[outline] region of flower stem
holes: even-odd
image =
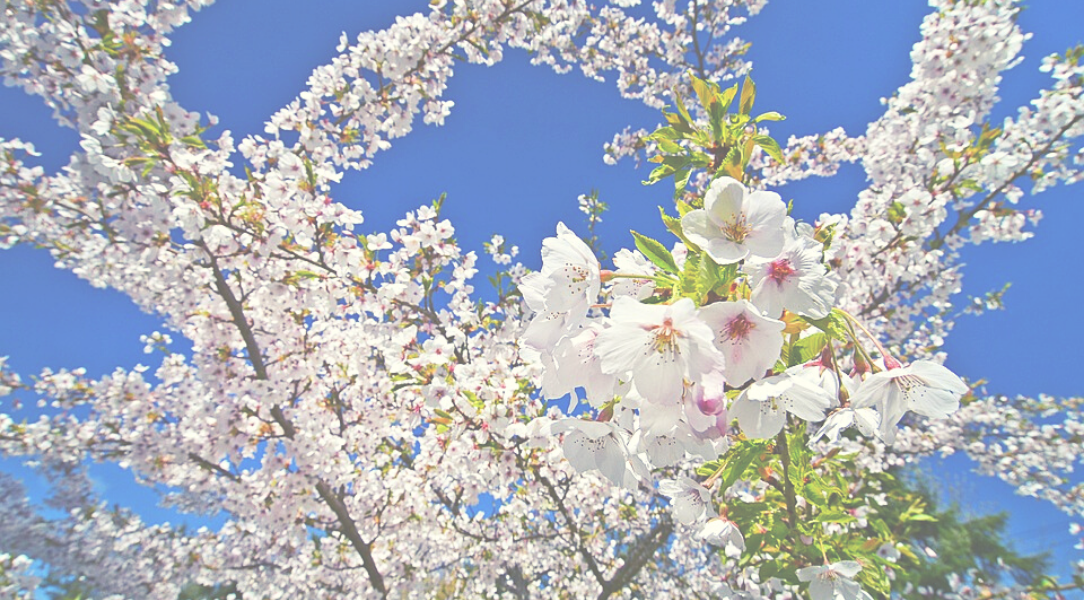
[[[797,523],[797,512],[795,491],[789,475],[790,465],[790,460],[788,444],[785,430],[778,433],[777,438],[778,446],[780,450],[783,469],[783,485],[790,527],[796,527]]]

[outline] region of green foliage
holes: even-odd
[[[893,480],[893,489],[901,496],[908,495],[926,507],[925,514],[931,519],[917,518],[911,508],[891,501],[884,509],[887,521],[898,520],[907,533],[907,541],[912,551],[906,557],[908,567],[898,574],[894,589],[901,589],[908,583],[944,591],[949,589],[947,576],[975,570],[975,584],[1015,581],[1031,586],[1047,577],[1043,574],[1050,569],[1049,556],[1045,554],[1029,555],[1018,552],[1006,538],[1007,513],[976,516],[968,514],[955,503],[940,508],[939,496],[928,476],[916,471],[910,471]],[[938,555],[934,559],[921,550],[927,546]]]
[[[785,161],[779,144],[769,136],[759,133],[757,124],[764,121],[779,121],[785,118],[777,112],[767,112],[753,118],[751,114],[756,95],[753,80],[747,76],[743,83],[723,90],[716,83],[700,79],[690,73],[691,84],[707,122],[703,124],[694,120],[677,88],[673,92],[675,112],[663,112],[667,124],[653,132],[647,139],[656,143],[660,152],[649,160],[660,165],[650,173],[644,184],[650,185],[672,176],[675,183],[675,200],[682,199],[693,170],[706,169],[712,178],[725,175],[741,181],[745,181],[745,170],[757,146],[778,162]],[[729,112],[738,97],[738,113]]]

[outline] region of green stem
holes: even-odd
[[[783,470],[783,482],[784,492],[789,520],[789,523],[792,528],[797,526],[797,515],[796,496],[792,481],[789,475],[790,465],[790,459],[787,439],[785,431],[780,431],[777,436],[777,440],[781,455]]]

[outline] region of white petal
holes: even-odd
[[[612,436],[600,438],[601,444],[601,448],[595,459],[599,469],[605,477],[616,485],[622,485],[625,476],[626,466],[625,453],[616,439]]]
[[[742,394],[733,404],[729,410],[728,415],[737,419],[742,431],[750,438],[767,439],[777,434],[782,428],[786,420],[786,415],[784,411],[775,409],[771,406],[771,402],[762,402],[748,399],[747,394]]]
[[[968,392],[970,388],[957,375],[947,368],[942,365],[928,361],[918,361],[910,365],[912,372],[923,380],[931,387],[938,388],[958,394],[964,394]]]
[[[856,561],[850,560],[837,562],[831,565],[832,570],[838,574],[848,578],[854,578],[862,569],[862,565]]]
[[[742,213],[746,203],[745,198],[746,189],[741,183],[731,177],[721,177],[713,182],[705,196],[705,208],[711,219],[717,227],[729,222]]]

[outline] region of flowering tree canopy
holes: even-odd
[[[990,397],[943,366],[942,342],[953,326],[964,245],[1026,238],[1037,211],[1017,206],[1022,197],[1082,178],[1084,49],[1046,59],[1051,86],[1002,124],[988,121],[1002,72],[1016,63],[1023,39],[1015,2],[934,0],[914,49],[911,81],[885,102],[884,114],[857,137],[839,130],[778,143],[767,127],[784,117],[758,96],[741,40],[730,31],[764,5],[754,0],[603,4],[537,0],[444,0],[381,31],[341,38],[333,60],[312,72],[303,93],[268,119],[265,135],[240,139],[174,101],[167,85],[169,35],[211,0],[6,2],[0,29],[4,81],[40,97],[82,141],[66,167],[51,175],[29,164],[32,145],[0,139],[0,245],[38,244],[91,285],[116,289],[165,320],[172,333],[145,337],[162,362],[91,380],[79,368],[19,375],[0,362],[0,396],[34,395],[49,407],[34,421],[0,413],[0,453],[29,458],[54,486],[48,508],[33,505],[16,479],[0,476],[0,591],[31,598],[37,567],[76,577],[101,597],[175,598],[189,585],[227,584],[244,598],[757,597],[866,598],[934,591],[893,588],[892,581],[917,560],[910,537],[928,515],[892,482],[891,469],[945,449],[965,451],[988,471],[1074,515],[1084,514],[1084,489],[1066,476],[1079,460],[1080,400]],[[347,171],[364,169],[416,122],[440,125],[453,107],[443,96],[457,61],[494,65],[508,48],[529,49],[534,63],[616,79],[621,95],[662,111],[660,124],[617,134],[605,149],[607,159],[652,162],[646,183],[664,185],[666,241],[632,232],[632,245],[604,263],[595,247],[559,222],[541,247],[542,269],[529,273],[496,238],[486,249],[502,268],[495,298],[475,290],[478,254],[458,245],[440,199],[409,212],[389,231],[365,233],[362,214],[331,198],[332,187]],[[109,507],[90,484],[88,461],[117,462],[180,511],[230,516],[217,530],[145,524],[130,507]],[[789,181],[832,174],[844,162],[860,163],[869,180],[850,213],[797,222],[775,189]],[[954,598],[1055,593],[1082,583],[981,583],[960,572],[950,592]],[[605,206],[586,195],[581,204],[594,225]],[[191,353],[171,352],[171,334],[189,339]]]

